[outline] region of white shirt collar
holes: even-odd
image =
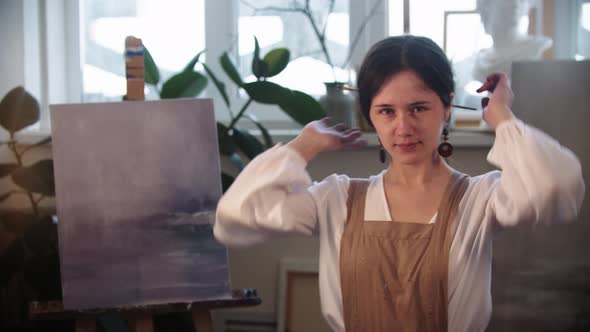
[[[391,221],[392,219],[389,211],[384,189],[383,178],[386,170],[383,170],[380,174],[369,177],[370,183],[367,191],[364,215],[365,220],[380,221]],[[436,212],[429,222],[430,223],[434,223],[436,218],[437,213]]]

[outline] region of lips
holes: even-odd
[[[417,146],[419,142],[415,142],[417,143],[404,143],[394,144],[394,148],[395,147],[404,152],[411,152],[415,151]]]
[[[411,147],[417,145],[417,143],[404,143],[402,144],[394,144],[397,146],[404,148]]]

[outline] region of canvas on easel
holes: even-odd
[[[157,101],[131,101],[115,103],[51,105],[51,111],[60,255],[64,308],[79,309],[133,305],[186,302],[230,296],[229,274],[226,248],[215,240],[212,229],[216,204],[221,194],[220,171],[216,129],[212,99],[177,99]]]

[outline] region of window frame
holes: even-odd
[[[38,98],[41,108],[41,119],[38,127],[28,129],[27,133],[50,134],[49,104],[72,103],[82,102],[82,60],[84,56],[80,47],[83,26],[80,22],[84,9],[78,1],[59,0],[53,1],[23,0],[23,24],[27,41],[24,52],[24,65],[25,75],[24,86]],[[219,55],[228,50],[228,46],[232,44],[237,37],[238,3],[234,0],[205,0],[205,43],[207,51],[207,65],[225,81],[233,108],[238,108],[247,101],[239,96],[237,87],[226,78],[217,60]],[[374,42],[386,36],[387,28],[387,0],[353,1],[349,0],[350,26],[350,39],[353,39],[364,18],[375,4],[381,2],[378,12],[367,25],[352,56],[351,64],[358,68],[365,50]],[[276,106],[264,105],[253,103],[249,109],[270,129],[288,130],[299,127],[282,112],[276,110]],[[212,84],[209,84],[203,96],[214,98],[217,119],[224,122],[229,120],[228,113],[220,95]],[[237,48],[230,52],[233,59],[237,59]],[[246,128],[251,123],[245,121]]]
[[[84,9],[78,1],[60,0],[51,1],[33,0],[22,0],[22,13],[23,35],[16,38],[22,38],[24,66],[23,85],[39,99],[41,107],[41,117],[40,126],[27,130],[31,133],[42,134],[50,134],[50,125],[48,105],[62,103],[77,103],[82,101],[82,63],[83,55],[80,50],[81,37],[83,33],[80,21]],[[218,56],[227,50],[237,37],[238,4],[237,0],[205,0],[205,43],[208,55],[207,63],[212,69],[226,84],[234,112],[247,101],[240,97],[236,87],[224,74],[217,60]],[[371,45],[389,34],[388,0],[375,0],[359,1],[349,0],[350,40],[354,39],[365,18],[374,6],[378,5],[376,13],[367,24],[351,57],[351,67],[358,69],[365,53]],[[263,105],[254,102],[249,108],[268,129],[290,130],[300,128],[275,106]],[[555,41],[557,59],[563,52],[559,50],[562,37],[572,25],[558,18],[565,10],[570,18],[575,12],[575,6],[579,1],[572,1],[571,6],[559,6],[555,3],[556,25]],[[221,97],[213,85],[209,84],[203,96],[214,98],[217,119],[225,123],[230,118]],[[233,48],[230,55],[237,60],[237,48]],[[567,43],[563,49],[571,49],[571,41]],[[245,121],[244,124],[247,129],[250,122]]]

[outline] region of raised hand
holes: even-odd
[[[483,111],[483,118],[489,125],[495,129],[500,123],[514,118],[515,117],[511,109],[514,95],[508,81],[506,74],[502,73],[493,73],[487,77],[486,81],[476,92],[488,91],[492,94],[491,98],[486,97],[481,100]]]
[[[357,128],[348,128],[342,123],[331,125],[331,118],[325,118],[320,120],[314,121],[307,124],[299,135],[287,145],[297,150],[308,162],[318,154],[325,151],[333,151],[347,148],[360,147],[364,146],[368,143],[361,137],[361,131]]]

